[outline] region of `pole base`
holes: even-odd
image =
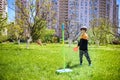
[[[56,70],[57,73],[63,73],[72,72],[72,70],[70,69],[59,69],[61,70]]]

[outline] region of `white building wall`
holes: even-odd
[[[79,16],[80,20],[80,25],[83,25],[87,27],[90,27],[89,21],[90,17],[90,12],[89,14],[90,10],[90,0],[79,0],[79,5],[80,3],[79,10],[80,14],[79,12],[80,18]]]
[[[113,24],[113,1],[115,0],[110,0],[110,10],[109,15],[110,13],[109,18],[110,20]]]

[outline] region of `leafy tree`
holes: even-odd
[[[51,29],[45,29],[45,32],[40,34],[42,35],[41,38],[43,42],[45,42],[49,43],[54,42],[54,40],[55,36],[54,38],[55,30]]]
[[[50,21],[51,23],[53,13],[52,12],[51,8],[51,4],[49,0],[25,0],[27,1],[21,0],[16,0],[16,13],[17,11],[16,15],[17,15],[16,19],[16,23],[20,25],[23,28],[24,32],[25,35],[27,40],[27,43],[28,45],[30,40],[28,39],[32,38],[33,41],[35,41],[39,39],[40,38],[41,38],[43,32],[45,32],[45,28],[47,28],[47,25]]]
[[[13,21],[11,24],[10,22],[10,26],[8,28],[8,35],[9,39],[13,40],[17,40],[18,42],[19,45],[20,43],[20,39],[22,35],[23,31],[23,30],[19,25],[15,24],[14,23]]]
[[[8,26],[7,20],[7,16],[6,18],[3,18],[2,14],[0,14],[0,42],[7,40],[7,31],[6,27]]]
[[[20,17],[16,18],[18,24],[19,24],[24,28],[25,28],[31,37],[32,37],[33,41],[35,41],[40,38],[41,33],[42,29],[43,31],[46,26],[47,28],[47,25],[52,19],[54,13],[55,12],[51,11],[51,6],[52,6],[49,0],[30,0],[23,2],[20,0],[16,0],[16,7],[18,14],[18,16]],[[54,23],[54,18],[53,21]]]
[[[8,26],[7,21],[7,17],[5,18],[2,17],[2,14],[0,14],[0,31],[4,29],[4,28]]]
[[[106,19],[102,18],[99,19],[94,19],[91,23],[91,29],[89,30],[90,36],[90,37],[94,42],[93,43],[99,44],[103,45],[111,42],[114,37],[113,33],[114,35],[113,31],[112,27],[113,27],[111,23],[109,23],[111,22]]]
[[[116,32],[118,31],[116,30],[120,27],[116,27],[118,26],[109,20],[111,19],[106,18],[108,17],[104,15],[104,17],[97,19],[96,19],[98,15],[95,13],[97,8],[96,3],[97,2],[99,1],[97,0],[91,0],[90,2],[91,8],[90,6],[91,11],[90,12],[91,22],[91,26],[92,28],[88,31],[93,33],[89,33],[92,34],[92,38],[91,36],[92,40],[94,39],[94,41],[90,41],[93,42],[95,41],[95,43],[100,44],[110,43],[113,39],[114,38],[116,38],[120,40],[120,34]]]

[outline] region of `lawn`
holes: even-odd
[[[10,44],[0,44],[0,80],[120,80],[120,45],[115,46],[115,45],[104,46],[100,46],[98,47],[94,45],[89,46],[89,52],[92,62],[92,66],[90,67],[87,62],[85,58],[86,57],[83,57],[83,61],[84,61],[82,66],[79,66],[79,60],[78,53],[73,52],[73,47],[76,45],[72,45],[70,48],[66,43],[63,51],[63,48],[61,44],[49,44],[42,46],[40,46],[36,44],[32,44],[30,45],[30,49],[26,49],[26,48],[25,44],[21,44],[19,47],[17,44],[13,44],[9,43]],[[64,65],[63,58],[63,52],[65,53],[66,57],[66,63],[69,63],[69,66],[67,66],[73,70],[73,72],[69,73],[65,73],[59,74],[61,73],[56,73],[56,70],[63,68],[63,63]]]

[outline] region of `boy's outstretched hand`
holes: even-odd
[[[77,46],[78,47],[74,47],[73,50],[74,52],[78,52],[79,47]]]

